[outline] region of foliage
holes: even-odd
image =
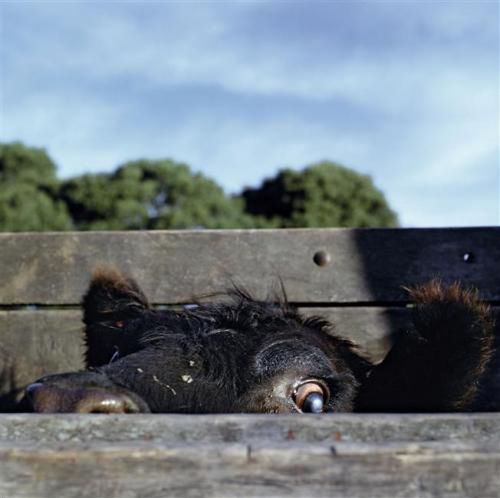
[[[168,160],[154,161],[140,160],[127,163],[119,167],[113,174],[87,175],[69,180],[62,185],[61,196],[66,203],[74,221],[76,229],[142,229],[223,228],[249,227],[253,225],[253,219],[242,212],[242,200],[228,197],[216,183],[200,174],[193,174],[187,165]]]
[[[245,204],[245,208],[248,213],[272,220],[281,227],[388,227],[397,226],[397,216],[389,207],[383,195],[374,185],[370,177],[331,162],[324,161],[312,165],[299,172],[288,169],[281,170],[276,177],[264,181],[261,187],[254,189],[245,189],[242,194]]]
[[[88,174],[75,177],[62,182],[57,179],[55,165],[44,150],[25,146],[20,143],[0,144],[0,231],[87,230],[175,229],[192,228],[264,228],[287,227],[354,227],[395,226],[398,221],[381,192],[375,188],[371,179],[339,165],[325,161],[308,167],[299,172],[286,169],[279,172],[276,177],[264,181],[260,188],[246,189],[241,195],[229,196],[212,180],[199,173],[193,173],[187,165],[168,160],[138,160],[125,163],[111,173]]]
[[[54,164],[43,149],[31,148],[26,147],[19,143],[0,144],[0,231],[33,231],[62,230],[70,228],[70,219],[65,205],[57,197],[58,182],[56,177]]]

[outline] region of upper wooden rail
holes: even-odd
[[[263,298],[281,278],[290,301],[303,304],[404,304],[407,298],[402,286],[423,282],[437,276],[448,282],[458,280],[479,288],[484,300],[500,302],[500,286],[494,269],[500,260],[500,227],[485,228],[415,229],[328,229],[106,232],[0,234],[0,306],[35,304],[42,305],[77,305],[88,283],[89,275],[98,264],[114,265],[135,276],[154,303],[187,303],[197,296],[223,290],[234,282],[242,285],[256,295]]]

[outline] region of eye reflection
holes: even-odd
[[[317,381],[307,381],[297,387],[294,392],[294,400],[297,407],[304,413],[321,413],[324,411],[328,394],[325,387]]]
[[[306,413],[322,413],[324,409],[324,400],[322,394],[315,392],[310,394],[305,398],[304,403],[302,407],[302,411]]]

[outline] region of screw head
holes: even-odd
[[[326,266],[330,263],[331,259],[330,254],[324,250],[320,250],[315,253],[313,257],[313,260],[315,264],[321,267]]]

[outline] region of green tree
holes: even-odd
[[[370,177],[331,162],[324,161],[308,166],[302,171],[295,171],[288,169],[281,170],[276,177],[264,181],[261,187],[254,189],[245,189],[242,194],[246,211],[251,215],[265,217],[281,227],[390,227],[397,226],[397,216],[390,208],[384,196],[374,185]]]
[[[252,227],[259,222],[243,212],[241,199],[228,197],[214,181],[200,174],[193,174],[188,166],[168,160],[150,161],[144,159],[123,164],[113,174],[86,175],[64,182],[61,189],[61,197],[66,203],[77,229],[145,229],[218,228]],[[260,220],[260,224],[265,224],[265,220]]]
[[[0,144],[0,231],[33,231],[64,230],[70,228],[70,220],[65,205],[58,198],[58,181],[56,177],[56,167],[45,151],[37,148],[27,147],[20,143],[15,143]]]

